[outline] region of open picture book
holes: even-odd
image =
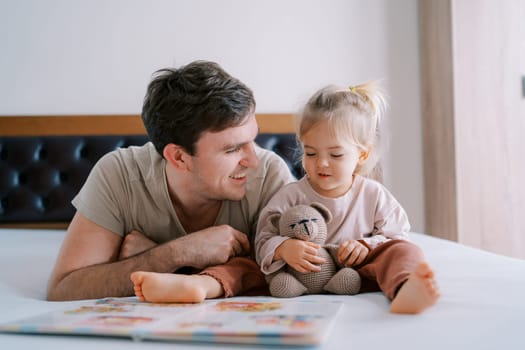
[[[283,345],[317,345],[323,341],[343,304],[339,301],[314,301],[306,299],[278,299],[266,297],[248,298],[239,297],[226,299],[208,300],[199,304],[162,304],[142,302],[133,297],[128,298],[110,298],[81,302],[64,309],[9,323],[0,325],[0,331],[15,333],[82,335],[127,337],[138,340],[188,341],[224,343]]]

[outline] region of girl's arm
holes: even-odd
[[[284,242],[290,238],[281,236],[279,235],[278,228],[270,221],[270,216],[276,214],[271,212],[267,206],[261,213],[259,219],[257,231],[255,238],[255,254],[256,260],[264,274],[270,274],[277,271],[285,266],[286,262],[284,260],[275,258],[275,254],[278,247]]]
[[[392,239],[396,239],[409,240],[408,233],[410,230],[410,226],[407,214],[400,204],[386,188],[382,187],[377,199],[374,226],[373,231],[362,239],[372,249],[385,242]]]

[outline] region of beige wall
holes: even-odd
[[[256,95],[259,113],[292,113],[318,88],[329,83],[346,85],[373,79],[382,79],[389,91],[391,108],[387,120],[385,182],[409,213],[414,231],[424,231],[422,158],[419,81],[417,12],[417,0],[376,0],[360,1],[338,0],[191,0],[89,0],[2,0],[0,8],[0,115],[41,114],[139,114],[146,85],[153,71],[166,66],[178,66],[195,59],[216,60],[229,71],[252,87]]]

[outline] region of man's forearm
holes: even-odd
[[[71,272],[63,277],[54,285],[50,285],[48,289],[48,300],[66,300],[93,299],[105,297],[120,297],[133,295],[133,285],[130,279],[130,274],[135,271],[150,271],[170,273],[185,265],[186,259],[183,247],[177,241],[171,241],[124,260],[89,266]]]

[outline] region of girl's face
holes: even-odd
[[[344,195],[351,187],[353,180],[353,174],[357,166],[363,162],[366,158],[367,154],[359,150],[357,146],[346,143],[342,144],[335,140],[329,130],[327,121],[321,121],[315,125],[306,133],[301,138],[304,154],[303,164],[310,183],[316,192],[323,196],[334,198]]]

